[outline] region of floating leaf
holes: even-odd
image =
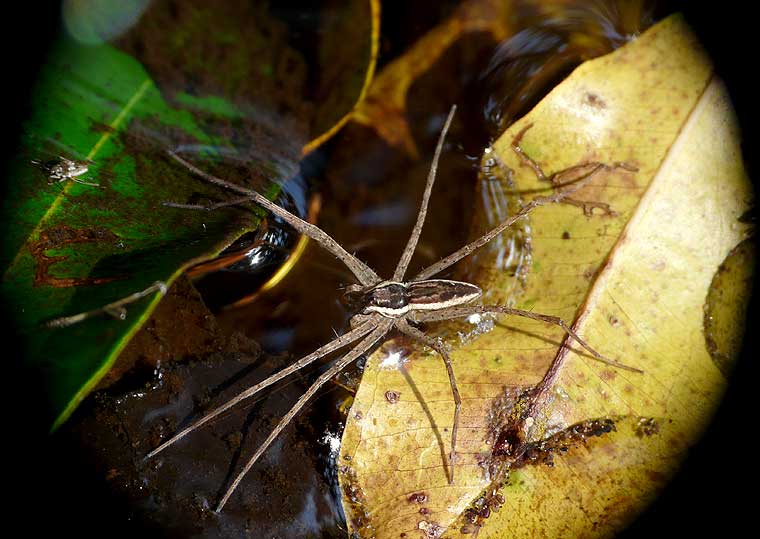
[[[509,147],[514,136],[531,123],[521,147],[550,173],[585,161],[626,162],[638,166],[638,173],[616,170],[598,175],[575,198],[599,204],[589,215],[569,204],[537,208],[522,227],[510,232],[522,261],[513,267],[495,241],[463,268],[467,279],[483,287],[485,304],[501,304],[562,317],[600,352],[644,371],[643,375],[609,367],[578,351],[559,328],[523,318],[497,318],[492,332],[475,320],[435,328],[450,346],[463,404],[455,482],[450,485],[446,466],[454,406],[445,370],[440,358],[406,341],[387,343],[369,359],[342,440],[340,477],[349,529],[363,537],[466,537],[477,531],[479,537],[608,536],[619,530],[651,501],[706,426],[725,388],[725,374],[710,354],[703,311],[714,276],[730,252],[747,236],[747,226],[739,222],[753,195],[741,162],[738,128],[724,88],[694,36],[681,17],[673,15],[614,53],[583,64],[493,145],[497,156],[515,171],[515,190],[525,201],[546,188]],[[530,459],[511,463],[506,456],[513,427],[531,443]],[[387,367],[391,351],[407,359],[399,366]],[[726,323],[713,323],[713,331],[733,331]],[[548,375],[545,392],[530,393]],[[734,316],[719,308],[715,316]]]
[[[169,284],[190,264],[212,257],[258,222],[251,211],[194,212],[164,207],[162,201],[193,202],[225,196],[196,181],[164,152],[172,147],[219,175],[242,184],[252,183],[272,198],[280,191],[278,183],[296,175],[301,156],[334,133],[364,93],[373,69],[377,45],[378,8],[376,0],[359,0],[315,9],[304,19],[294,18],[284,2],[269,10],[242,2],[227,2],[223,7],[200,2],[185,2],[177,12],[169,2],[154,2],[141,14],[100,6],[97,17],[71,7],[64,16],[69,33],[55,41],[32,96],[32,115],[25,124],[19,151],[7,168],[8,194],[3,202],[2,299],[24,342],[24,361],[41,379],[40,392],[48,396],[55,425],[61,424],[107,371],[127,342],[156,306],[161,294],[153,293],[117,313],[123,321],[99,315],[65,328],[47,328],[46,321],[96,309],[161,282]],[[83,173],[72,179],[55,170],[69,164]]]

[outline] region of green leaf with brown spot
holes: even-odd
[[[22,361],[40,378],[33,383],[49,399],[53,426],[60,425],[106,373],[124,346],[154,309],[161,296],[153,294],[127,307],[125,320],[98,315],[70,327],[51,329],[44,324],[53,319],[96,309],[146,288],[158,280],[169,284],[188,266],[215,256],[240,235],[256,227],[259,218],[250,210],[230,209],[207,213],[164,207],[162,201],[197,202],[220,200],[227,196],[197,180],[165,154],[172,147],[210,172],[275,197],[280,183],[297,174],[301,156],[329,137],[345,120],[364,93],[374,68],[377,45],[378,6],[375,0],[320,5],[303,18],[291,18],[284,2],[269,8],[231,1],[219,6],[189,0],[178,13],[169,2],[152,2],[145,12],[128,14],[114,7],[78,13],[75,5],[65,14],[69,33],[61,35],[52,47],[32,94],[31,115],[24,125],[18,151],[6,168],[7,196],[2,202],[3,241],[0,259],[2,302],[23,342]],[[62,158],[88,162],[88,171],[77,179],[99,186],[54,181],[47,169]]]

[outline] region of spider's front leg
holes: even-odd
[[[244,197],[240,197],[216,203],[208,204],[186,204],[168,201],[162,202],[163,206],[180,209],[211,211],[232,206],[237,206],[248,203],[253,202],[253,199],[249,196]]]
[[[565,178],[570,177],[576,182],[601,169],[610,170],[621,169],[633,172],[639,170],[634,166],[621,162],[611,164],[595,161],[580,163],[548,175],[544,172],[539,163],[529,156],[520,145],[525,133],[534,125],[531,123],[522,128],[512,140],[511,147],[518,156],[522,164],[530,168],[539,180],[551,183],[556,189],[566,183]],[[606,215],[613,216],[617,214],[608,203],[596,201],[583,201],[566,196],[561,202],[573,205],[582,208],[585,215],[592,216],[595,208],[599,209]]]
[[[304,220],[272,202],[255,190],[243,187],[209,174],[178,155],[176,152],[168,150],[167,155],[203,181],[216,185],[228,191],[242,196],[231,200],[208,206],[191,204],[163,203],[167,206],[182,209],[192,209],[209,211],[231,205],[241,204],[249,201],[263,208],[282,219],[297,231],[312,239],[344,263],[362,285],[367,286],[377,284],[380,280],[379,276],[363,262],[349,253],[329,235],[318,227]]]

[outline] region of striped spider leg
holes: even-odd
[[[456,458],[456,441],[461,403],[454,370],[446,346],[438,340],[431,338],[415,326],[419,322],[442,320],[465,316],[477,312],[489,312],[522,316],[558,325],[596,359],[616,367],[638,371],[601,355],[584,342],[565,322],[558,318],[500,306],[471,306],[483,293],[475,284],[458,281],[431,278],[481,247],[537,207],[546,204],[560,202],[603,169],[617,168],[600,163],[588,163],[571,168],[576,172],[583,172],[572,181],[561,185],[552,195],[535,197],[512,216],[479,238],[422,271],[409,281],[404,278],[422,230],[442,148],[456,108],[453,106],[440,133],[416,221],[405,248],[390,280],[383,280],[365,264],[349,253],[321,229],[291,214],[253,190],[236,185],[206,173],[173,152],[168,152],[172,158],[202,179],[237,194],[237,198],[208,206],[170,203],[164,205],[184,209],[213,210],[221,207],[254,202],[286,221],[298,231],[308,236],[343,262],[359,283],[348,286],[345,292],[347,301],[356,307],[356,313],[351,319],[351,330],[261,382],[247,389],[177,433],[149,453],[145,458],[151,458],[232,407],[286,376],[339,349],[354,346],[324,372],[298,400],[239,472],[216,507],[217,513],[221,510],[246,474],[268,447],[319,388],[353,361],[368,351],[394,329],[431,348],[440,355],[446,368],[455,405],[454,409],[448,472],[449,483],[453,483]]]

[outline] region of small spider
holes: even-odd
[[[637,372],[641,371],[602,356],[586,343],[560,318],[497,305],[493,306],[472,305],[483,293],[478,286],[465,282],[431,278],[484,245],[538,206],[563,201],[599,171],[619,168],[631,171],[633,167],[620,162],[613,165],[592,162],[574,166],[547,177],[541,171],[538,178],[550,180],[556,190],[553,195],[535,197],[512,216],[485,234],[407,280],[405,274],[421,233],[445,137],[456,109],[455,105],[450,112],[439,137],[416,222],[392,277],[387,280],[381,278],[364,263],[349,253],[321,229],[291,214],[256,192],[207,174],[171,151],[170,156],[200,178],[243,196],[209,206],[171,203],[164,204],[176,208],[212,210],[226,206],[254,202],[283,219],[301,233],[311,238],[342,261],[359,282],[346,288],[347,302],[357,307],[356,314],[350,319],[351,330],[261,382],[247,389],[176,434],[148,454],[149,459],[243,400],[327,354],[354,343],[358,343],[323,373],[292,407],[241,470],[229,487],[216,508],[219,512],[252,466],[319,388],[352,362],[367,352],[394,329],[431,348],[441,356],[448,374],[454,401],[451,442],[449,483],[453,483],[456,458],[456,442],[461,402],[454,370],[447,349],[443,343],[426,335],[417,327],[421,323],[466,317],[477,313],[495,313],[521,316],[559,326],[596,359],[613,366]],[[518,146],[525,129],[513,140],[513,148],[524,163],[539,173],[540,167]],[[563,184],[556,180],[569,172],[580,173],[574,180]]]
[[[46,172],[48,176],[48,182],[50,185],[67,181],[72,181],[79,184],[97,187],[102,187],[98,184],[84,181],[78,178],[88,172],[91,161],[78,161],[59,156],[58,158],[50,161],[44,162],[37,160],[32,160],[31,164]]]

